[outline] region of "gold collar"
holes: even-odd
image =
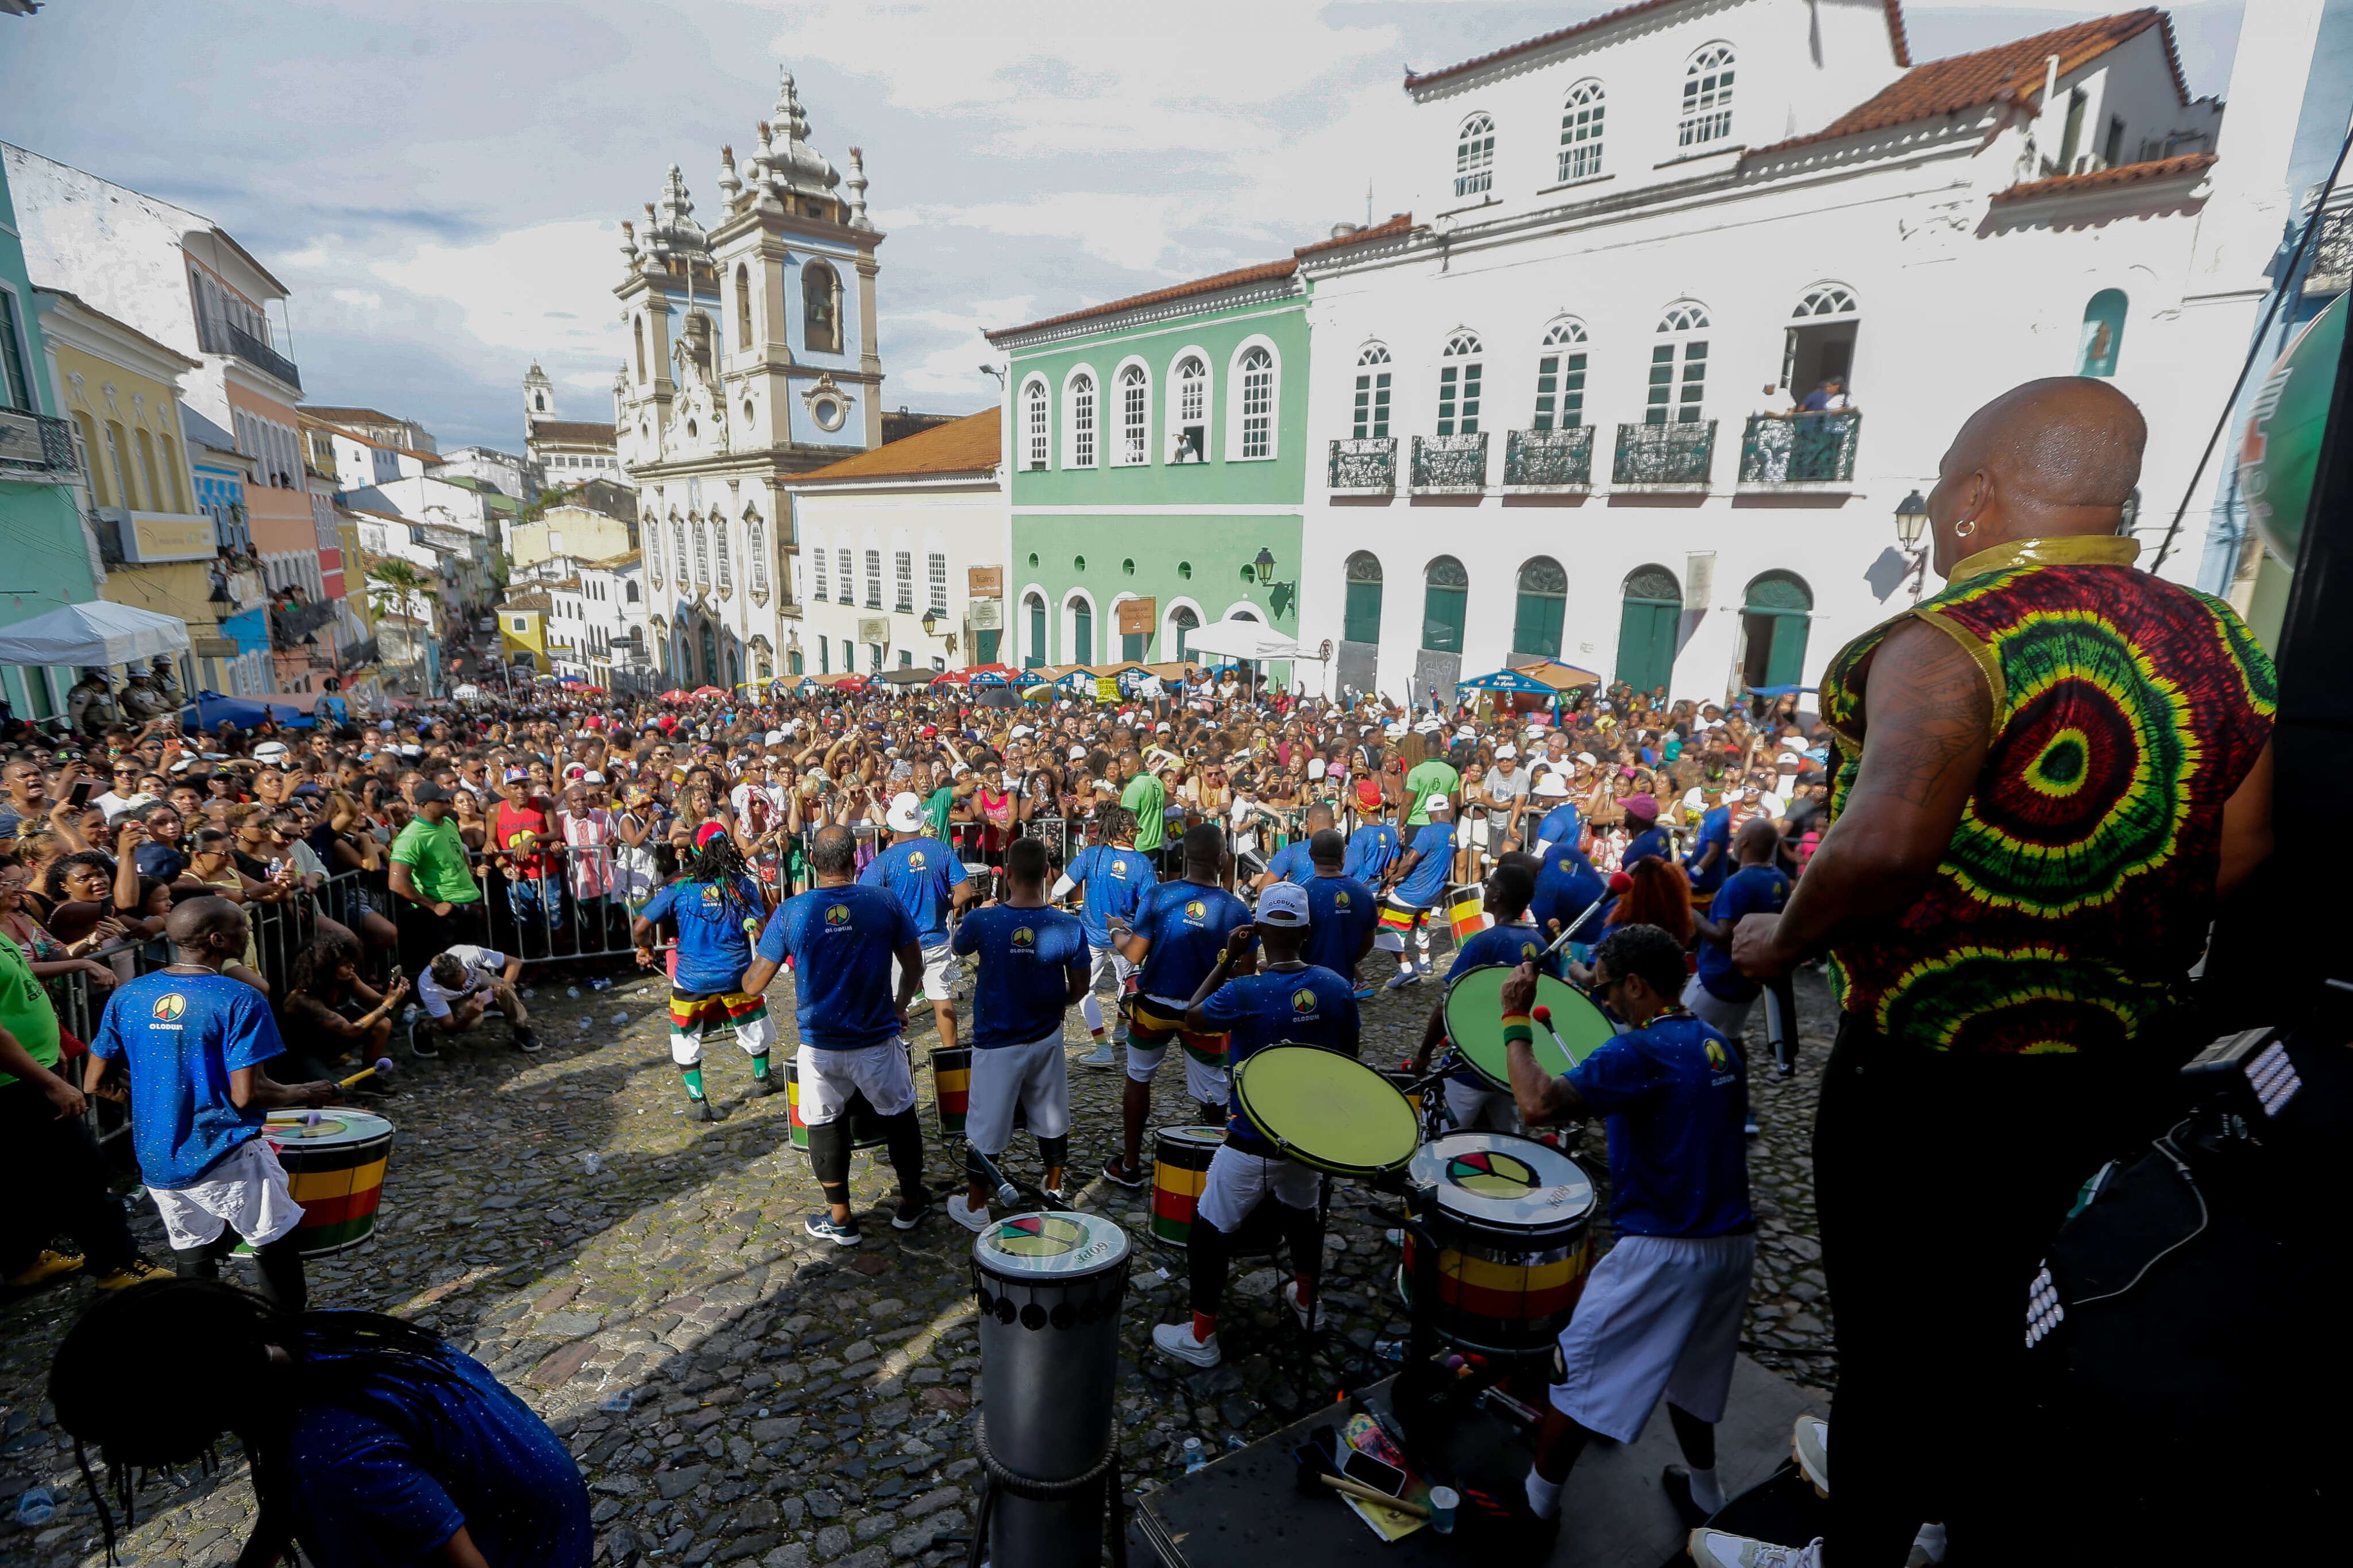
[[[1959,560],[1947,575],[1948,584],[1987,574],[2055,565],[2129,565],[2136,561],[2141,545],[2136,538],[2117,535],[2077,535],[2019,540],[1986,549]]]

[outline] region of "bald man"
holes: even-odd
[[[1837,1324],[1840,1475],[1823,1549],[1842,1568],[1896,1568],[1923,1521],[1942,1520],[1973,1563],[2043,1561],[2048,1526],[2019,1510],[2036,1468],[2021,1456],[2022,1311],[2037,1267],[2082,1184],[2108,1157],[2164,1131],[2173,1071],[2201,1042],[2187,1018],[2188,980],[2219,903],[2268,855],[2274,668],[2237,616],[2223,603],[2132,569],[2138,543],[2120,531],[2147,435],[2138,410],[2108,383],[2072,376],[2026,383],[1973,414],[1944,457],[1927,504],[1943,592],[1848,644],[1823,673],[1820,711],[1839,738],[1828,831],[1782,912],[1749,914],[1733,934],[1738,969],[1763,979],[1825,950],[1835,955],[1841,1022],[1822,1085],[1814,1146],[1818,1211]],[[1812,1553],[1744,1559],[1736,1537],[1694,1538],[1696,1563],[1812,1563]],[[1810,1426],[1796,1440],[1800,1460],[1827,1489],[1826,1436]]]

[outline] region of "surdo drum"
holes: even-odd
[[[341,1107],[321,1113],[313,1122],[305,1112],[276,1113],[268,1118],[265,1133],[278,1148],[280,1161],[289,1176],[291,1194],[305,1211],[297,1234],[305,1257],[325,1256],[355,1247],[373,1235],[393,1138],[393,1126],[386,1119],[364,1110]]]
[[[850,1131],[850,1146],[853,1151],[882,1147],[888,1140],[881,1120],[861,1090],[855,1090],[842,1110],[841,1119],[847,1121]],[[786,1083],[791,1142],[796,1149],[805,1152],[808,1149],[808,1130],[801,1112],[801,1091],[796,1056],[786,1056],[783,1068]]]
[[[1200,1193],[1205,1189],[1208,1167],[1225,1138],[1224,1127],[1203,1125],[1163,1128],[1156,1131],[1150,1231],[1155,1239],[1180,1248],[1187,1246]]]
[[[1591,1264],[1596,1188],[1574,1160],[1535,1140],[1486,1130],[1451,1133],[1423,1145],[1409,1166],[1415,1212],[1437,1243],[1437,1298],[1429,1317],[1440,1339],[1460,1348],[1505,1355],[1547,1353],[1570,1316]],[[1409,1229],[1398,1277],[1400,1293],[1413,1308],[1420,1244]]]

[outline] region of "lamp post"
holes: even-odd
[[[1929,551],[1920,545],[1929,521],[1926,502],[1919,490],[1915,489],[1899,504],[1894,518],[1900,546],[1912,562],[1911,597],[1917,604],[1923,589]]]

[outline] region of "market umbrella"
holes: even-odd
[[[1457,689],[1479,690],[1548,696],[1554,693],[1555,688],[1516,670],[1506,669],[1457,682]]]
[[[185,623],[178,618],[105,600],[69,605],[0,629],[0,665],[112,666],[186,651],[190,647]]]
[[[310,727],[313,721],[310,712],[290,702],[280,703],[245,697],[227,697],[205,689],[179,711],[184,731],[210,731],[226,721],[239,729],[253,729],[267,721],[295,728]]]
[[[683,703],[689,700],[689,696],[683,689],[673,689],[659,695],[659,700],[668,703]]]
[[[717,687],[706,684],[694,689],[691,695],[694,699],[712,698],[724,699],[729,695],[726,691]]]

